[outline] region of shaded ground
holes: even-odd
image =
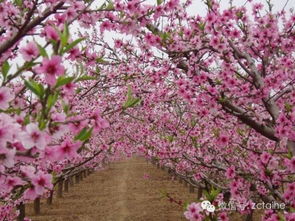
[[[65,193],[63,199],[58,199],[54,198],[53,205],[47,205],[42,200],[41,211],[42,215],[36,216],[30,215],[33,221],[134,221],[178,221],[185,220],[183,217],[183,208],[174,203],[170,203],[167,198],[162,198],[161,191],[167,192],[177,200],[192,201],[196,196],[196,194],[189,193],[188,188],[176,181],[172,181],[167,172],[158,169],[153,165],[140,158],[134,158],[115,163],[105,170],[93,173],[81,182],[70,189],[69,193]],[[29,207],[27,213],[32,214],[32,208]],[[144,174],[148,174],[150,178],[144,178]]]

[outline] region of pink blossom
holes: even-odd
[[[59,40],[59,36],[56,30],[51,26],[46,26],[44,32],[45,30],[45,35],[48,40],[53,40],[57,41]]]
[[[39,55],[38,47],[36,46],[35,42],[29,42],[26,46],[20,49],[20,52],[25,60],[26,61],[30,61],[35,58]]]
[[[52,179],[52,175],[50,174],[45,174],[44,172],[40,171],[32,178],[32,184],[34,185],[35,189],[34,189],[37,194],[42,195],[44,192],[46,188],[51,189],[53,188],[53,184],[51,183]]]
[[[23,134],[22,139],[22,143],[26,149],[31,149],[32,147],[36,147],[41,150],[43,150],[47,144],[47,140],[46,135],[44,132],[40,131],[37,125],[33,123],[31,123],[26,126],[26,133]]]
[[[271,156],[268,152],[264,152],[260,155],[260,159],[263,164],[267,164],[271,158]]]
[[[33,178],[36,171],[36,169],[32,166],[28,165],[26,166],[21,166],[20,169],[22,176],[32,179]]]
[[[69,128],[71,132],[75,133],[75,134],[79,132],[87,125],[87,121],[85,120],[79,120],[79,117],[74,117],[70,120],[73,122],[69,124]]]
[[[120,48],[124,45],[123,44],[122,40],[116,39],[114,42],[115,49],[116,48]]]
[[[112,30],[110,29],[114,26],[113,25],[112,23],[108,21],[103,21],[105,22],[101,23],[100,28],[100,30],[102,33],[106,30]]]
[[[227,212],[221,212],[219,215],[220,220],[223,221],[229,221],[229,219],[226,213]]]
[[[233,166],[229,167],[226,171],[226,177],[229,179],[233,179],[235,176],[235,166]]]
[[[63,141],[60,146],[57,146],[56,149],[57,159],[60,159],[69,158],[69,159],[73,158],[77,156],[77,151],[81,144],[79,142],[75,143],[73,143],[69,140],[68,139],[64,141]]]
[[[0,87],[0,109],[5,110],[9,107],[9,102],[13,100],[14,99],[14,95],[11,89],[7,87]]]
[[[218,144],[222,146],[223,147],[228,145],[229,141],[229,136],[225,134],[221,134],[218,139]]]
[[[0,145],[0,163],[9,168],[13,167],[15,162],[14,159],[16,151],[15,149],[8,149],[4,147],[2,149]]]
[[[63,86],[63,92],[66,94],[64,95],[70,96],[68,95],[73,95],[75,91],[76,85],[73,83],[71,82]]]
[[[77,12],[71,7],[69,8],[65,11],[65,14],[68,20],[74,18],[76,16]]]
[[[66,19],[66,15],[64,14],[58,13],[60,14],[55,14],[55,16],[54,16],[57,22],[57,25],[64,24]]]
[[[191,221],[201,221],[203,220],[203,216],[200,212],[202,211],[202,209],[199,203],[192,203],[187,207],[187,211],[184,214],[187,219]]]
[[[20,186],[24,184],[24,182],[21,178],[17,177],[14,177],[10,176],[6,178],[4,186],[5,186],[6,190],[7,191],[9,192],[10,191],[16,186]]]
[[[295,213],[293,212],[289,212],[291,213],[286,213],[286,221],[294,221],[295,219]]]
[[[93,113],[92,118],[93,120],[94,118],[94,130],[97,132],[102,131],[100,130],[105,129],[109,127],[109,122],[101,117],[100,114],[99,110],[97,110]]]
[[[295,190],[294,184],[289,184],[287,190],[284,192],[283,197],[289,202],[293,203],[295,200],[295,193],[294,188]]]
[[[75,47],[69,51],[69,54],[68,59],[72,60],[73,61],[78,58],[81,54],[81,53],[78,47]]]
[[[63,137],[69,130],[67,125],[59,124],[61,125],[57,125],[53,126],[51,132],[53,140],[54,139],[59,139]]]
[[[86,6],[84,2],[76,1],[75,2],[74,1],[72,5],[74,9],[78,11],[79,10],[83,10]]]
[[[51,59],[44,58],[42,64],[35,70],[39,73],[41,73],[45,74],[45,82],[52,86],[56,83],[56,76],[59,76],[64,74],[65,69],[63,65],[61,65],[62,60],[60,56],[58,56],[54,55]]]
[[[57,122],[61,122],[65,121],[66,117],[67,116],[63,113],[60,113],[56,112],[52,114],[51,117],[52,120]]]
[[[192,213],[193,214],[197,213],[201,211],[201,208],[199,204],[197,203],[191,203],[188,207],[188,211]]]
[[[35,188],[36,187],[32,186],[31,187],[27,189],[24,193],[24,199],[27,200],[31,200],[31,201],[37,198],[38,196],[38,195],[35,190]]]
[[[13,131],[11,125],[12,124],[6,124],[8,123],[4,121],[3,122],[1,118],[0,123],[0,145],[1,145],[5,146],[8,141],[12,142],[13,140]],[[6,115],[2,114],[0,116],[4,116]]]
[[[167,7],[167,10],[172,10],[176,9],[179,3],[179,0],[171,0],[167,2],[165,6],[166,9]]]
[[[60,160],[58,157],[59,157],[57,151],[56,152],[57,148],[56,147],[54,148],[51,146],[47,147],[49,146],[46,147],[44,152],[42,152],[42,158],[47,160],[53,162]]]
[[[288,164],[290,171],[295,172],[295,157],[292,157],[292,159],[288,161]]]

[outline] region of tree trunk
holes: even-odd
[[[63,180],[62,180],[58,182],[58,186],[57,195],[58,198],[62,198],[63,190]]]
[[[179,183],[182,184],[183,182],[183,180],[180,176],[179,178]]]
[[[25,204],[21,203],[17,206],[18,211],[19,209],[19,214],[17,218],[17,221],[24,221],[25,215]]]
[[[69,179],[67,178],[64,182],[64,191],[67,192],[69,191]]]
[[[35,199],[34,202],[34,211],[35,215],[39,215],[40,213],[40,198],[39,197]]]
[[[74,179],[72,175],[70,178],[69,176],[69,183],[72,188],[74,186],[74,182],[73,179]]]
[[[189,191],[190,193],[194,193],[194,186],[190,184],[189,187]]]
[[[50,195],[47,199],[47,204],[50,205],[52,204],[53,194],[53,190],[51,190],[50,193]]]
[[[293,157],[295,154],[295,142],[291,140],[289,140],[288,139],[287,144],[288,149],[292,154]]]
[[[80,179],[79,174],[76,174],[75,177],[76,183],[77,185],[80,181]]]
[[[200,199],[202,196],[203,189],[200,187],[198,189],[197,199]]]
[[[252,221],[253,219],[253,210],[248,214],[246,215],[245,220],[246,221]]]

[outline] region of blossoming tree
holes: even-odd
[[[248,214],[247,219],[251,219],[252,212],[251,205],[255,202],[282,202],[286,207],[285,211],[267,211],[264,219],[277,220],[284,216],[287,220],[293,220],[294,202],[294,110],[293,106],[294,82],[294,15],[283,10],[275,14],[269,1],[265,12],[262,4],[254,4],[251,12],[244,7],[231,7],[223,11],[216,1],[206,1],[208,14],[204,17],[188,15],[185,9],[191,2],[181,3],[172,0],[167,2],[158,1],[158,6],[147,6],[131,0],[127,5],[117,1],[114,8],[125,16],[122,23],[122,17],[111,16],[101,26],[102,30],[112,29],[135,36],[134,43],[117,41],[114,48],[109,49],[117,55],[121,52],[126,55],[126,66],[121,65],[118,72],[116,67],[112,68],[119,74],[129,73],[126,82],[131,80],[138,96],[143,97],[142,107],[134,109],[130,121],[144,122],[143,126],[134,127],[134,133],[142,139],[127,138],[138,144],[140,150],[186,177],[194,184],[205,190],[205,197],[215,204],[224,201],[233,200],[240,205],[244,205],[243,212]],[[229,219],[223,210],[211,215],[195,207],[185,214],[189,220],[214,219],[218,217],[223,220]]]

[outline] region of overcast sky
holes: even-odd
[[[203,4],[202,0],[192,0],[193,4],[190,8],[189,10],[190,14],[194,14],[205,15],[206,13],[206,9],[204,3]],[[285,5],[286,4],[285,10],[286,9],[294,8],[295,6],[295,0],[271,0],[271,2],[274,6],[274,10],[277,11],[281,10]],[[246,0],[232,0],[234,6],[241,6],[245,5],[249,10],[250,8],[251,3],[250,3]],[[229,7],[229,0],[220,0],[221,8],[225,9]],[[251,2],[256,3],[261,3],[265,4],[266,1],[264,0],[254,0]]]
[[[204,16],[206,13],[206,7],[203,1],[204,0],[192,0],[193,4],[191,6],[188,11],[190,15],[197,15]],[[271,0],[271,2],[274,6],[274,11],[278,11],[280,10],[285,6],[286,11],[292,9],[290,8],[295,8],[295,0]],[[117,33],[113,32],[106,32],[105,35],[105,39],[109,42],[110,46],[113,46],[113,39],[115,38],[119,38],[123,35],[118,35]],[[232,0],[233,5],[236,6],[241,6],[245,5],[247,9],[251,9],[251,3],[250,3],[246,0]],[[13,73],[16,69],[16,65],[19,64],[23,63],[21,56],[17,56],[17,57],[12,63],[13,67],[11,70]],[[229,4],[230,0],[220,0],[221,8],[224,9],[228,8],[231,5]],[[98,0],[92,7],[98,8],[104,1],[100,0]],[[261,3],[265,4],[266,0],[253,0],[253,3]],[[81,29],[78,24],[71,27],[72,31],[74,31],[77,27],[77,30]],[[156,4],[156,0],[147,0],[146,3]],[[40,39],[36,38],[34,39],[40,42]],[[20,45],[24,45],[26,41],[25,41]],[[185,2],[185,0],[180,0],[181,2]],[[69,70],[72,68],[68,68]],[[68,66],[68,64],[65,65]],[[169,0],[164,0],[167,1]],[[131,38],[126,38],[129,39]]]

